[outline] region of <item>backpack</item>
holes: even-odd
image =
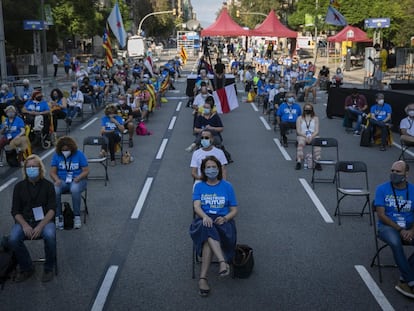
[[[142,136],[152,135],[152,132],[148,131],[144,122],[139,122],[136,128],[136,134]]]
[[[4,288],[5,282],[9,279],[13,279],[15,274],[17,265],[17,261],[16,257],[14,253],[8,246],[8,236],[7,238],[6,236],[2,238],[0,248],[0,287],[2,291]]]
[[[64,228],[65,230],[69,230],[73,229],[74,225],[74,214],[72,209],[69,203],[67,202],[63,202],[64,208],[63,212]]]
[[[248,278],[253,270],[254,264],[253,250],[250,246],[243,244],[236,244],[235,255],[233,259],[233,276],[237,278]]]

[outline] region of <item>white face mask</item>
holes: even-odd
[[[408,116],[413,117],[414,117],[414,110],[408,110]]]
[[[67,158],[71,155],[71,151],[67,150],[69,151],[62,151],[63,156],[66,158]]]
[[[384,104],[384,100],[382,99],[378,99],[377,102],[379,105],[383,105]]]

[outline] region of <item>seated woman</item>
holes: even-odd
[[[343,84],[343,79],[344,77],[342,71],[340,67],[338,67],[335,74],[333,75],[331,83],[332,83],[332,85],[338,88],[339,87]]]
[[[117,107],[112,104],[105,106],[105,116],[102,117],[101,122],[101,135],[108,137],[109,146],[103,145],[102,148],[102,153],[105,155],[109,147],[111,166],[115,166],[115,150],[116,144],[121,141],[121,133],[124,131],[123,120],[121,116],[117,115]]]
[[[200,144],[201,138],[201,132],[205,129],[209,129],[213,133],[214,139],[213,145],[217,146],[222,144],[222,138],[221,133],[224,128],[221,119],[217,113],[214,109],[214,99],[212,96],[208,96],[202,108],[198,111],[200,115],[196,118],[194,125],[194,133],[196,137],[195,141],[188,147],[186,149],[187,152],[191,152]]]
[[[301,165],[304,159],[304,150],[305,145],[311,145],[314,138],[318,137],[319,131],[319,118],[315,114],[312,104],[306,103],[303,108],[303,114],[297,118],[296,122],[297,142],[297,152],[296,161],[297,161],[295,169],[300,171]],[[312,155],[316,160],[320,159],[321,155],[321,151],[319,147],[314,149],[314,154]],[[323,169],[319,163],[315,165],[315,169],[319,170]]]
[[[62,215],[61,193],[70,192],[72,197],[72,203],[74,214],[74,228],[78,230],[81,226],[80,209],[82,192],[86,189],[87,183],[87,177],[89,173],[88,161],[82,151],[78,150],[76,143],[70,136],[63,136],[58,141],[56,147],[56,151],[52,158],[50,174],[53,181],[56,194],[56,228],[63,229],[64,225]]]
[[[49,103],[53,118],[53,128],[55,132],[57,128],[58,119],[65,119],[67,115],[67,101],[63,94],[61,90],[57,88],[56,88],[51,91],[50,97],[51,99]]]
[[[402,144],[406,146],[414,146],[414,126],[413,128],[414,120],[414,103],[410,103],[404,109],[407,115],[407,117],[401,120],[400,123],[400,130],[401,134],[400,139]]]
[[[83,108],[84,98],[83,94],[78,88],[77,84],[73,82],[71,89],[71,91],[67,100],[67,109],[68,107],[67,116],[67,122],[70,127],[71,124],[73,119],[74,119],[81,113]]]
[[[190,234],[195,246],[198,256],[202,256],[199,283],[199,294],[204,297],[208,295],[210,291],[207,276],[213,254],[219,260],[219,276],[222,277],[229,275],[230,269],[228,262],[232,260],[236,243],[236,230],[235,223],[233,219],[237,213],[237,202],[232,185],[228,182],[222,179],[222,166],[218,159],[213,156],[208,156],[202,162],[201,166],[202,182],[198,183],[194,186],[193,201],[194,211],[197,217],[195,218],[190,227]]]
[[[4,135],[0,139],[0,152],[7,144],[9,150],[15,149],[17,153],[17,163],[22,163],[23,159],[23,153],[28,149],[29,143],[27,136],[25,136],[25,126],[24,122],[20,117],[16,115],[16,108],[13,106],[6,106],[5,112],[7,117],[3,123],[0,127],[0,134]]]
[[[40,115],[43,119],[43,127],[41,131],[43,135],[49,135],[50,123],[50,110],[47,101],[43,99],[43,95],[41,91],[35,90],[32,95],[32,99],[27,101],[25,105],[23,106],[22,111],[26,118],[26,122],[30,125],[33,130],[38,130],[35,125],[37,124],[36,119]]]

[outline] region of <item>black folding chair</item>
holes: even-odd
[[[315,148],[321,148],[321,158],[319,159],[312,158],[313,165],[311,182],[313,189],[316,183],[335,183],[335,178],[336,174],[333,171],[333,177],[316,177],[316,165],[323,167],[327,166],[335,167],[336,163],[339,161],[339,157],[338,142],[335,138],[314,138],[312,141],[312,155],[315,155]]]
[[[368,178],[367,167],[365,163],[360,161],[340,161],[336,163],[335,172],[337,204],[335,212],[335,216],[338,216],[338,224],[341,225],[341,216],[359,216],[361,217],[365,214],[369,214],[370,224],[372,226],[372,220],[370,200],[370,194],[368,184]],[[365,198],[365,202],[361,211],[362,212],[342,212],[340,205],[342,200],[347,197],[360,197]],[[368,212],[364,212],[366,208],[368,208]]]
[[[108,141],[107,137],[103,136],[89,136],[83,139],[83,152],[86,156],[89,164],[97,164],[101,165],[104,169],[104,175],[98,176],[100,175],[89,175],[88,178],[90,180],[104,180],[106,186],[109,179],[108,174],[108,157],[100,154],[103,145],[108,146]]]

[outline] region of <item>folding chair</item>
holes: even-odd
[[[399,160],[403,160],[407,162],[413,162],[414,160],[414,158],[412,157],[407,159],[406,156],[406,152],[410,147],[414,147],[414,143],[407,142],[403,140],[400,139],[401,151],[399,158]]]
[[[360,161],[338,161],[335,166],[335,172],[337,204],[335,212],[335,216],[338,216],[338,224],[341,225],[341,216],[356,216],[358,215],[362,217],[365,214],[369,214],[370,224],[372,226],[372,220],[370,200],[370,194],[368,184],[368,178],[367,167],[365,163]],[[341,201],[346,197],[361,197],[365,198],[365,202],[361,211],[362,212],[341,212],[340,205]],[[368,206],[368,212],[364,211]]]
[[[35,263],[44,263],[46,260],[44,252],[44,247],[38,249],[38,247],[31,246],[27,249],[30,249],[32,254],[33,252],[35,253],[31,255],[31,257],[35,257],[36,255],[36,259],[32,259],[32,262]],[[58,268],[57,249],[56,236],[55,234],[55,239],[56,251],[54,267],[56,277],[58,274]],[[37,237],[39,238],[31,240],[27,238],[25,238],[25,243],[26,241],[30,242],[37,241],[42,241],[43,244],[44,242],[42,237]],[[42,255],[39,255],[38,252],[42,252]],[[31,244],[33,243],[28,243]]]
[[[86,186],[81,195],[81,198],[84,204],[84,224],[86,224],[86,219],[87,215],[89,215],[87,203],[87,199],[88,195],[87,187]],[[61,194],[62,196],[65,195],[71,195],[71,193],[70,191],[66,191]]]
[[[312,158],[313,165],[311,182],[313,189],[316,183],[335,183],[336,175],[333,171],[333,177],[327,178],[329,177],[321,177],[317,178],[315,175],[316,171],[315,165],[320,165],[321,167],[326,166],[330,166],[334,167],[339,160],[338,141],[334,138],[314,138],[312,141],[312,155],[315,155],[315,148],[321,148],[321,158],[319,159]]]
[[[93,180],[104,180],[106,186],[109,179],[108,174],[108,156],[101,156],[100,153],[104,144],[108,145],[108,141],[107,137],[103,136],[89,136],[83,139],[83,152],[86,156],[88,160],[88,163],[93,164],[101,164],[104,169],[104,175],[100,176],[88,176],[88,179]],[[94,155],[91,155],[91,151],[86,149],[93,149],[95,153]]]

